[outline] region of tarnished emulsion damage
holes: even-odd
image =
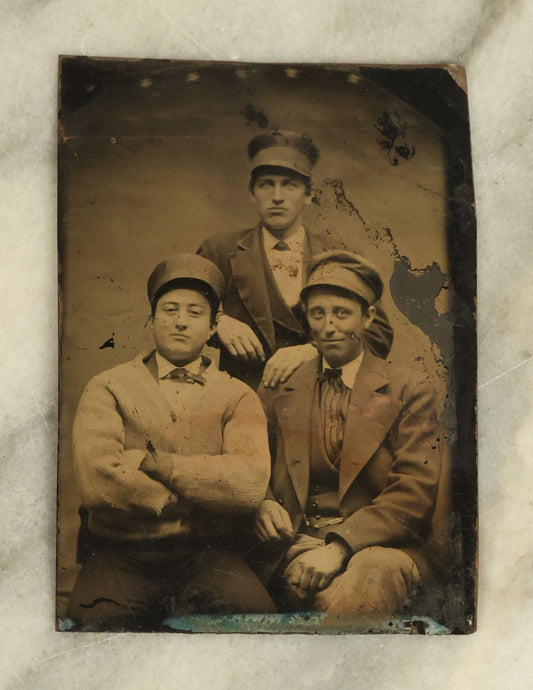
[[[417,369],[436,385],[441,403],[441,420],[447,431],[450,444],[455,437],[455,409],[453,401],[453,380],[450,374],[453,369],[453,320],[450,310],[452,295],[449,277],[443,270],[439,262],[433,260],[431,264],[418,266],[400,248],[393,234],[393,228],[386,226],[377,227],[368,220],[368,213],[361,211],[361,202],[355,202],[346,191],[344,181],[340,178],[326,178],[314,191],[312,201],[320,221],[334,208],[349,220],[349,225],[341,222],[335,228],[331,223],[324,232],[341,238],[340,244],[359,252],[379,266],[389,287],[393,304],[403,319],[403,327],[396,329],[392,355],[394,360],[404,366]],[[404,336],[404,341],[400,342],[402,329],[412,331],[415,327],[414,339]],[[417,185],[421,192],[427,194],[439,194],[433,190]]]

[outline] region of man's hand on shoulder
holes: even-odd
[[[333,578],[344,570],[351,554],[349,547],[342,541],[337,539],[327,544],[307,551],[293,560],[285,571],[285,577],[290,584],[300,587],[300,589],[313,592],[327,588]]]
[[[274,388],[280,383],[285,383],[294,372],[304,363],[314,358],[317,354],[316,348],[310,344],[281,348],[268,360],[264,372],[262,381],[264,386],[268,388]]]
[[[255,363],[261,362],[265,360],[265,354],[261,343],[252,329],[246,324],[236,319],[225,314],[221,314],[218,319],[217,326],[217,333],[221,342],[231,355],[240,360]]]
[[[260,540],[264,542],[271,541],[289,541],[294,537],[294,532],[291,520],[288,512],[278,503],[271,499],[265,499],[261,504],[256,514],[255,527],[255,531]]]

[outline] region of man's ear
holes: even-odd
[[[308,205],[307,206],[311,204],[313,195],[311,191],[310,193],[306,194],[304,200],[304,205]]]
[[[376,310],[374,306],[372,305],[370,306],[369,306],[366,314],[364,318],[364,329],[368,329],[372,323],[374,319],[376,314]]]
[[[221,312],[218,312],[215,316],[214,320],[210,326],[209,332],[209,336],[208,340],[216,333]]]
[[[150,313],[147,318],[144,325],[145,331],[148,331],[152,339],[154,339],[154,314]]]

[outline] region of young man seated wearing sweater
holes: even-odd
[[[82,630],[155,630],[168,614],[274,613],[272,600],[234,545],[242,515],[253,512],[262,502],[268,483],[270,464],[265,414],[255,393],[242,382],[221,371],[201,352],[213,331],[225,280],[217,267],[202,256],[180,254],[158,264],[147,281],[155,349],[92,378],[80,400],[73,431],[74,462],[84,507],[88,514],[89,558],[84,562],[70,599],[66,615]]]

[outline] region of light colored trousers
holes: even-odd
[[[421,584],[421,577],[418,568],[409,555],[399,549],[376,546],[364,549],[353,555],[349,561],[345,570],[334,578],[327,588],[314,592],[304,591],[297,585],[291,584],[285,577],[285,604],[289,610],[308,610],[326,613],[333,615],[374,622],[391,618],[407,606]],[[323,540],[300,533],[287,552],[284,561],[285,570],[299,556],[308,551],[324,544]]]

